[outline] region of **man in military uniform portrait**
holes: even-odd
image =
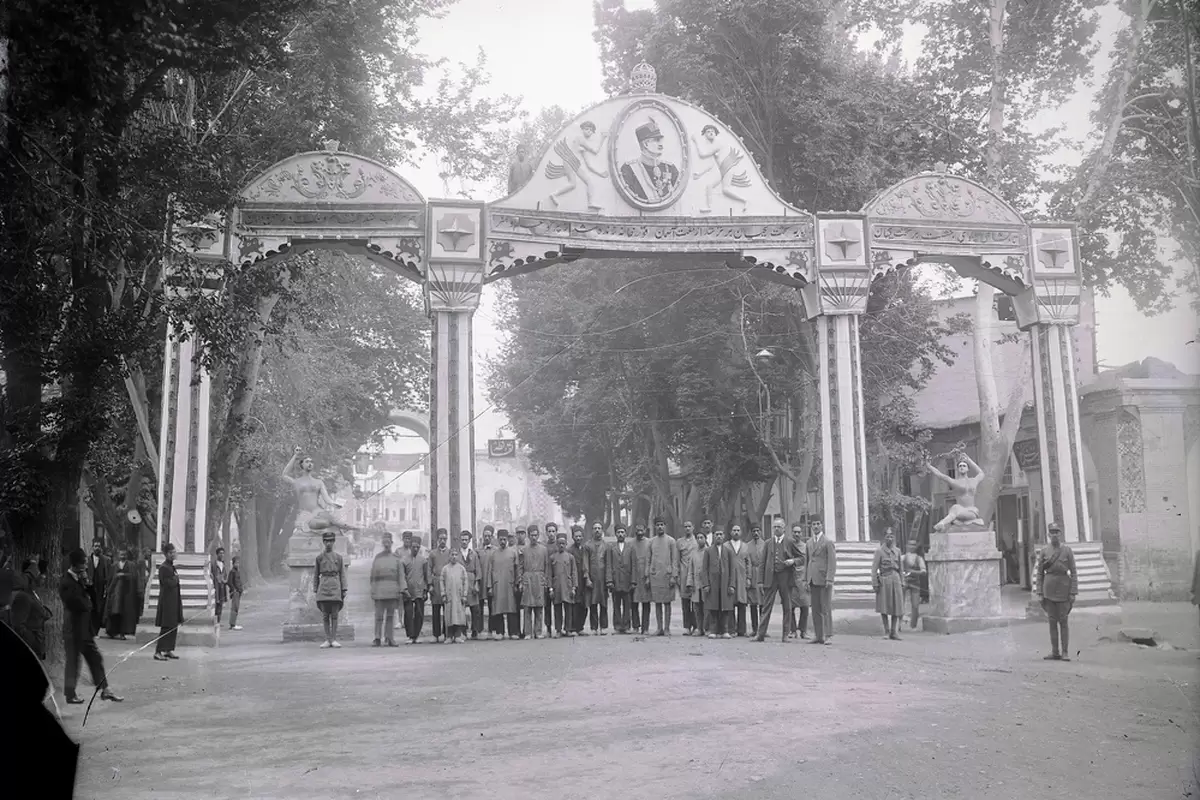
[[[630,193],[641,201],[649,203],[658,203],[669,198],[678,185],[680,174],[677,166],[663,159],[664,143],[664,136],[656,123],[651,120],[635,129],[640,151],[639,158],[624,163],[620,169],[621,180]]]

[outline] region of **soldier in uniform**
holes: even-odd
[[[333,550],[337,535],[332,531],[327,531],[321,536],[325,549],[315,560],[314,583],[314,593],[318,607],[321,612],[326,640],[321,644],[321,648],[340,648],[341,644],[336,641],[338,617],[343,606],[347,588],[345,565],[342,556]]]
[[[1070,661],[1068,618],[1078,591],[1078,580],[1074,556],[1070,547],[1062,543],[1062,529],[1056,522],[1048,526],[1049,544],[1040,551],[1038,562],[1037,585],[1041,598],[1041,604],[1049,619],[1051,648],[1052,652],[1044,659]]]

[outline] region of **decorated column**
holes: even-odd
[[[429,251],[425,285],[426,309],[431,318],[430,433],[430,494],[431,530],[444,527],[454,534],[464,529],[475,530],[475,517],[473,335],[473,315],[479,304],[484,271],[483,203],[432,201],[427,215]]]
[[[864,542],[870,539],[868,494],[859,337],[859,315],[865,313],[871,278],[865,243],[865,218],[859,215],[818,215],[817,286],[819,316],[816,320],[820,361],[820,400],[823,473],[823,519],[827,534],[846,542]]]
[[[1075,227],[1066,223],[1032,224],[1030,228],[1032,254],[1030,271],[1031,285],[1013,299],[1020,329],[1030,332],[1032,348],[1032,373],[1039,446],[1039,485],[1045,523],[1057,522],[1062,526],[1064,542],[1070,543],[1075,554],[1079,589],[1077,605],[1108,605],[1116,602],[1116,596],[1100,542],[1093,535],[1088,501],[1080,427],[1074,339],[1071,328],[1079,323],[1082,280]],[[1029,541],[1035,546],[1046,541],[1046,531],[1030,531]],[[1035,602],[1029,609],[1031,616],[1043,613]],[[1036,571],[1032,581],[1037,591]]]
[[[158,499],[155,556],[138,641],[151,641],[159,632],[153,625],[159,601],[157,569],[163,560],[162,549],[168,542],[176,547],[176,566],[180,579],[184,622],[179,629],[178,645],[216,646],[219,639],[205,542],[210,444],[211,378],[200,359],[196,333],[189,328],[169,321],[164,351],[158,480]],[[199,285],[184,282],[170,272],[170,256],[167,261],[166,290],[170,298],[217,294],[221,288],[220,275],[227,256],[227,235],[218,220],[178,227],[177,248],[188,248],[206,269]]]
[[[1079,417],[1074,341],[1070,328],[1079,322],[1081,284],[1075,230],[1071,225],[1030,225],[1033,252],[1031,262],[1032,285],[1015,299],[1019,328],[1030,331],[1033,363],[1032,373],[1039,442],[1041,491],[1046,521],[1062,525],[1065,542],[1091,542],[1092,537],[1084,474]]]

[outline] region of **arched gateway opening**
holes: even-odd
[[[231,216],[196,249],[199,257],[248,264],[316,248],[336,248],[381,262],[422,287],[433,328],[429,431],[431,528],[461,530],[477,519],[474,466],[472,320],[485,284],[579,258],[644,257],[716,260],[796,289],[817,329],[821,359],[820,392],[824,527],[849,544],[868,541],[868,489],[858,329],[872,280],[892,269],[928,261],[944,263],[1013,297],[1022,330],[1030,330],[1044,497],[1083,559],[1093,551],[1079,429],[1074,357],[1064,328],[1077,323],[1081,277],[1075,227],[1066,223],[1028,223],[991,190],[938,168],[887,188],[858,212],[810,213],[785,203],[768,185],[748,149],[728,126],[701,108],[656,92],[653,70],[644,64],[635,72],[633,93],[608,99],[580,114],[556,135],[522,187],[494,203],[424,199],[409,182],[382,164],[338,150],[338,142],[283,160],[249,182]],[[209,402],[201,366],[192,364],[190,342],[172,344],[164,385],[175,390],[163,426],[177,432],[162,450],[164,483],[159,518],[169,528],[161,534],[183,550],[187,503],[172,504],[207,473],[206,436],[187,436],[192,419],[206,420]],[[194,369],[202,372],[193,392]]]

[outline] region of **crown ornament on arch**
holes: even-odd
[[[652,94],[657,92],[657,71],[648,63],[643,61],[634,67],[630,74],[630,83],[632,92],[638,94]]]

